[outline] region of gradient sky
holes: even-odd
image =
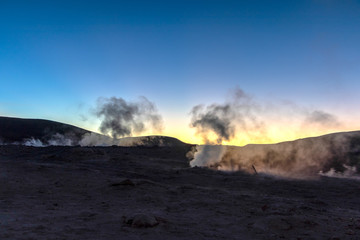
[[[159,113],[163,116],[165,128],[162,134],[177,137],[186,141],[201,142],[194,136],[195,131],[189,127],[190,119],[189,112],[195,104],[223,103],[232,89],[239,87],[259,102],[277,109],[285,103],[309,110],[320,110],[332,114],[342,123],[335,128],[321,128],[316,130],[310,125],[306,130],[298,128],[288,110],[279,111],[279,119],[274,116],[268,118],[267,126],[277,126],[270,130],[272,136],[263,141],[259,138],[233,141],[236,145],[252,142],[272,142],[342,130],[360,130],[360,124],[360,1],[334,0],[244,1],[189,1],[185,0],[157,1],[66,1],[29,1],[1,0],[0,8],[0,115],[30,118],[43,118],[64,122],[97,131],[99,121],[92,116],[89,109],[95,106],[98,97],[121,97],[129,101],[135,100],[140,96],[145,96],[157,106]]]

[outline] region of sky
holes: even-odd
[[[249,113],[265,128],[244,128],[241,124],[241,119],[234,120],[236,135],[224,144],[269,143],[323,134],[336,131],[360,130],[360,102],[358,98],[360,87],[360,1],[341,0],[237,1],[199,1],[195,0],[149,1],[91,1],[35,1],[1,0],[0,5],[0,115],[27,118],[43,118],[67,123],[99,132],[100,119],[93,114],[98,98],[116,97],[136,102],[142,95],[155,104],[158,112],[162,117],[164,126],[162,132],[146,131],[141,134],[160,134],[176,137],[186,142],[200,143],[206,141],[191,124],[193,106],[199,105],[224,104],[231,102],[232,92],[237,89],[244,91],[257,109]],[[323,113],[327,120],[323,123],[308,121],[314,118],[314,113]]]

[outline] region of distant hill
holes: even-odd
[[[165,147],[174,146],[183,146],[185,143],[173,137],[161,136],[152,136],[131,137],[129,137],[123,138],[118,140],[118,144],[122,146],[150,146],[148,147],[155,146]]]
[[[29,139],[34,139],[39,140],[44,143],[49,143],[49,141],[59,138],[64,137],[64,138],[72,141],[72,143],[77,144],[82,138],[84,134],[92,132],[74,126],[49,120],[35,119],[28,119],[5,117],[0,117],[0,140],[4,143],[21,143]]]
[[[320,172],[331,174],[335,174],[335,172],[341,172],[347,174],[352,174],[360,171],[360,131],[354,131],[352,132],[342,132],[307,138],[273,144],[250,144],[243,147],[229,146],[203,146],[198,148],[200,154],[196,158],[192,165],[204,166],[205,165],[218,169],[229,170],[242,170],[254,172],[254,168],[261,172],[272,173],[278,175],[297,177],[316,175]]]
[[[58,122],[48,120],[36,119],[28,119],[5,117],[0,117],[0,143],[11,144],[23,144],[35,146],[54,145],[71,145],[94,146],[109,146],[113,145],[126,146],[146,146],[150,147],[155,146],[167,147],[174,146],[183,146],[187,144],[175,138],[163,136],[154,136],[128,137],[119,139],[115,139],[74,126]]]

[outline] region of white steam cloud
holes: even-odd
[[[354,139],[360,139],[360,132],[327,136],[323,137],[276,144],[268,144],[248,145],[244,147],[239,147],[208,144],[220,144],[244,137],[248,139],[268,138],[267,118],[276,107],[266,108],[270,104],[261,104],[240,89],[236,89],[229,101],[219,104],[215,103],[209,106],[197,105],[191,110],[191,127],[195,128],[197,132],[208,145],[198,146],[193,159],[190,163],[191,166],[205,166],[221,170],[254,172],[254,168],[259,172],[299,178],[315,176],[322,172],[328,172],[332,169],[338,173],[347,171],[344,166],[349,166],[357,172],[356,164],[360,164],[360,158],[353,157],[348,153],[357,151],[351,143]],[[301,123],[299,127],[307,126],[316,127],[336,127],[341,125],[335,116],[322,110],[315,110],[311,111],[289,104],[289,111],[293,112]]]
[[[315,138],[303,139],[291,142],[287,142],[276,144],[270,144],[248,145],[243,147],[227,146],[220,145],[216,146],[208,145],[198,147],[194,160],[190,164],[193,166],[204,166],[220,170],[231,171],[244,171],[254,173],[254,166],[258,172],[277,175],[294,178],[305,178],[317,176],[319,173],[325,176],[354,176],[358,174],[360,163],[360,153],[356,144],[360,139],[360,132],[350,132],[346,133],[333,134]]]
[[[16,144],[21,144],[27,146],[39,147],[54,146],[72,146],[77,144],[77,142],[75,140],[68,136],[65,136],[59,133],[55,133],[49,140],[45,141],[42,141],[39,139],[32,138],[26,139],[21,143],[13,143]]]

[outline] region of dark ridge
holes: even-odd
[[[233,169],[252,169],[252,166],[275,171],[280,172],[284,175],[296,176],[296,174],[300,176],[309,175],[318,175],[319,171],[326,172],[333,170],[343,173],[349,167],[356,167],[357,173],[360,173],[360,131],[354,131],[350,132],[339,132],[316,137],[312,137],[283,142],[272,144],[250,144],[242,147],[232,146],[228,146],[226,154],[222,158],[214,167],[227,167]]]
[[[188,145],[188,144],[183,142],[176,138],[172,137],[157,135],[153,135],[151,136],[129,137],[128,137],[121,139],[120,140],[120,144],[122,140],[123,141],[129,140],[129,141],[134,143],[133,146],[146,146],[150,147],[155,146],[167,147]]]
[[[279,145],[292,144],[300,142],[307,142],[311,144],[314,141],[322,140],[327,141],[331,141],[336,138],[338,137],[342,138],[347,137],[345,138],[351,139],[352,146],[355,145],[359,145],[360,143],[360,131],[350,131],[346,132],[339,132],[331,133],[323,135],[312,137],[301,138],[289,141],[285,141],[276,143],[266,144],[248,144],[243,147],[258,146],[272,146]],[[238,146],[233,146],[236,147]]]
[[[53,121],[40,119],[27,119],[7,117],[0,117],[0,143],[10,144],[17,143],[21,144],[30,139],[40,140],[43,144],[48,145],[50,140],[56,140],[60,137],[67,140],[71,140],[71,145],[78,145],[85,134],[93,134],[101,136],[100,134],[96,133],[77,127],[71,125]],[[143,136],[139,137],[130,137],[119,139],[114,141],[114,144],[118,144],[128,146],[162,147],[175,147],[192,146],[172,137],[162,136]],[[62,145],[61,143],[56,145]]]
[[[60,134],[67,138],[72,140],[76,144],[80,141],[83,135],[87,133],[92,133],[89,131],[81,128],[66,124],[48,120],[38,119],[27,119],[7,117],[0,117],[0,140],[4,143],[12,143],[16,142],[20,143],[27,139],[33,138],[38,139],[45,143],[47,143],[55,134]]]

